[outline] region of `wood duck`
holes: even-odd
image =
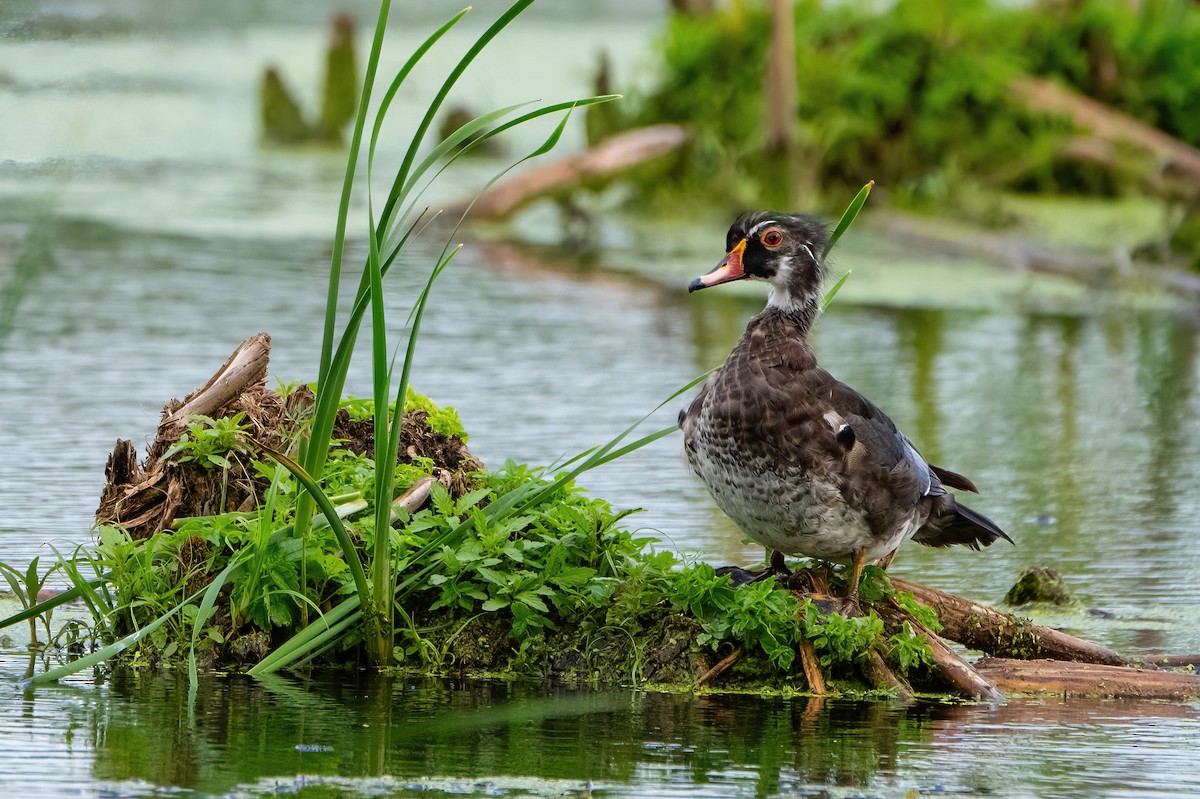
[[[977,549],[1001,538],[1013,540],[990,519],[957,502],[947,487],[977,492],[975,485],[964,476],[926,463],[913,444],[878,407],[820,367],[806,338],[819,312],[825,267],[821,257],[829,240],[825,227],[810,216],[754,211],[738,218],[727,233],[726,257],[711,271],[690,283],[689,292],[741,279],[764,280],[771,285],[766,309],[753,318],[724,365],[709,377],[690,406],[679,414],[688,464],[704,482],[721,509],[751,538],[771,550],[770,568],[758,573],[729,569],[736,583],[787,573],[783,555],[798,555],[851,565],[848,594],[855,597],[865,562],[879,562],[886,568],[897,549],[910,539],[934,548],[961,545]]]

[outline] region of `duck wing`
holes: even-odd
[[[985,516],[960,503],[946,490],[946,486],[978,493],[974,483],[962,475],[927,463],[913,444],[884,412],[856,391],[830,377],[829,399],[831,410],[825,417],[841,446],[846,450],[847,472],[852,490],[857,482],[882,481],[896,500],[917,502],[926,497],[930,507],[928,519],[912,539],[927,546],[940,547],[962,545],[978,549],[999,539],[1012,540],[1001,528]],[[869,486],[859,490],[869,496]],[[870,514],[872,503],[863,503]]]

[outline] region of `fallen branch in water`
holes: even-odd
[[[963,598],[893,577],[892,584],[897,591],[912,593],[917,601],[935,610],[943,627],[941,635],[972,649],[1003,658],[1028,659],[1049,658],[1059,660],[1122,666],[1129,665],[1134,661],[1108,648],[1047,627],[1037,625],[1026,619],[1003,613]]]
[[[677,150],[687,141],[687,132],[679,125],[661,124],[633,130],[610,137],[584,152],[530,169],[487,190],[474,201],[463,199],[446,208],[447,218],[456,218],[469,209],[472,220],[503,220],[523,206],[538,199],[572,189],[588,179],[612,176]]]
[[[1052,660],[1021,660],[998,658],[985,658],[976,664],[977,670],[1001,689],[1010,693],[1051,693],[1064,696],[1186,700],[1200,697],[1200,677],[1190,674],[1160,670],[1148,670],[1088,663],[1074,663]]]

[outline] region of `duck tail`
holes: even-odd
[[[977,550],[990,545],[1001,538],[1010,543],[1014,543],[1011,537],[989,518],[958,502],[954,502],[953,506],[944,513],[938,514],[936,520],[932,516],[912,539],[918,543],[933,547],[966,546]]]

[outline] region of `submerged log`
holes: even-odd
[[[1130,659],[1111,649],[1012,615],[1005,614],[963,598],[893,577],[892,584],[897,591],[913,593],[917,601],[934,609],[938,614],[943,627],[942,635],[972,649],[1000,657],[1020,659],[1050,658],[1068,661],[1124,666],[1133,663]]]
[[[1200,675],[1086,663],[1076,663],[1051,660],[1020,660],[1000,658],[987,658],[976,664],[977,670],[1001,689],[1012,694],[1049,693],[1063,696],[1184,700],[1200,697]]]

